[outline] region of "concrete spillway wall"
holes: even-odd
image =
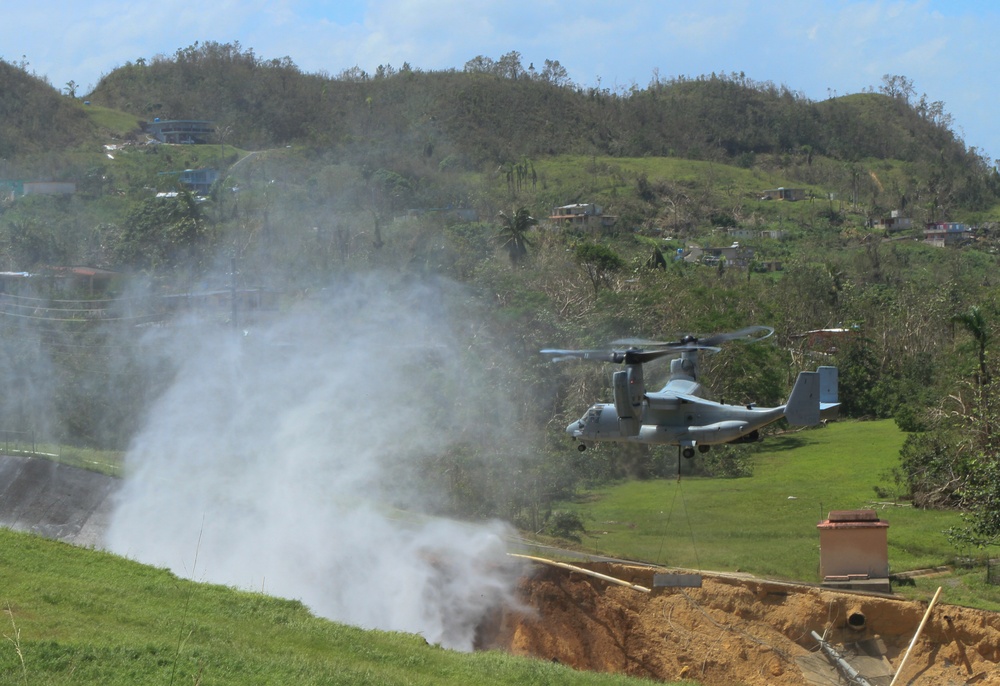
[[[117,478],[57,463],[43,458],[0,455],[0,525],[17,530],[33,532],[46,537],[84,546],[99,547],[113,506],[113,500],[121,481]]]

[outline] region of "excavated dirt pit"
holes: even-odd
[[[723,575],[703,575],[702,587],[641,592],[577,572],[545,565],[534,565],[518,584],[521,611],[505,610],[480,627],[479,647],[562,662],[576,669],[618,673],[669,681],[687,679],[708,686],[807,685],[843,683],[817,648],[814,631],[845,653],[868,653],[852,660],[872,686],[888,686],[927,609],[927,604],[868,594],[858,594]],[[118,480],[42,460],[0,455],[0,521],[10,526],[89,546],[104,528]],[[1000,686],[1000,614],[948,605],[946,590],[931,614],[896,684]],[[580,564],[594,572],[653,589],[653,568],[609,563]]]
[[[503,612],[480,631],[480,647],[558,661],[577,669],[619,673],[660,680],[691,680],[707,686],[843,684],[811,634],[815,631],[845,656],[860,655],[849,660],[873,686],[889,685],[927,610],[928,603],[906,601],[879,594],[854,593],[720,575],[703,575],[702,588],[653,589],[653,569],[595,562],[579,566],[654,590],[646,593],[561,568],[539,565],[520,581],[518,591],[524,610]],[[971,684],[1000,686],[1000,614],[948,605],[944,592],[930,614],[896,684]]]

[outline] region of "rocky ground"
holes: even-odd
[[[561,568],[539,565],[519,583],[519,596],[525,609],[505,612],[482,631],[482,646],[558,661],[578,669],[620,673],[661,680],[691,680],[707,686],[843,684],[811,634],[815,631],[851,661],[872,686],[889,685],[927,609],[928,603],[907,601],[879,594],[859,594],[731,576],[704,575],[702,588],[653,589],[653,569],[595,562],[585,567],[653,590],[646,593]],[[965,684],[1000,685],[1000,614],[947,605],[945,591],[934,607],[897,684]]]

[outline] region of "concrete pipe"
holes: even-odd
[[[847,625],[851,630],[860,631],[866,628],[866,617],[859,607],[848,609],[847,616]]]

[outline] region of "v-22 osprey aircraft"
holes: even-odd
[[[786,404],[771,408],[724,404],[704,398],[698,378],[698,358],[701,351],[719,352],[717,344],[731,340],[758,341],[773,335],[771,327],[755,326],[699,339],[690,335],[672,343],[629,339],[614,342],[621,349],[603,350],[575,350],[545,349],[540,353],[552,356],[554,361],[575,358],[623,364],[625,368],[613,374],[613,403],[596,403],[579,419],[565,429],[578,444],[578,450],[585,451],[590,444],[601,441],[626,441],[653,444],[677,445],[684,457],[693,458],[696,449],[704,454],[712,445],[753,442],[760,439],[760,429],[785,417],[792,426],[810,426],[835,417],[839,408],[837,367],[821,366],[815,372],[800,371]],[[643,364],[668,355],[679,355],[670,363],[670,378],[659,392],[647,392],[643,381]]]

